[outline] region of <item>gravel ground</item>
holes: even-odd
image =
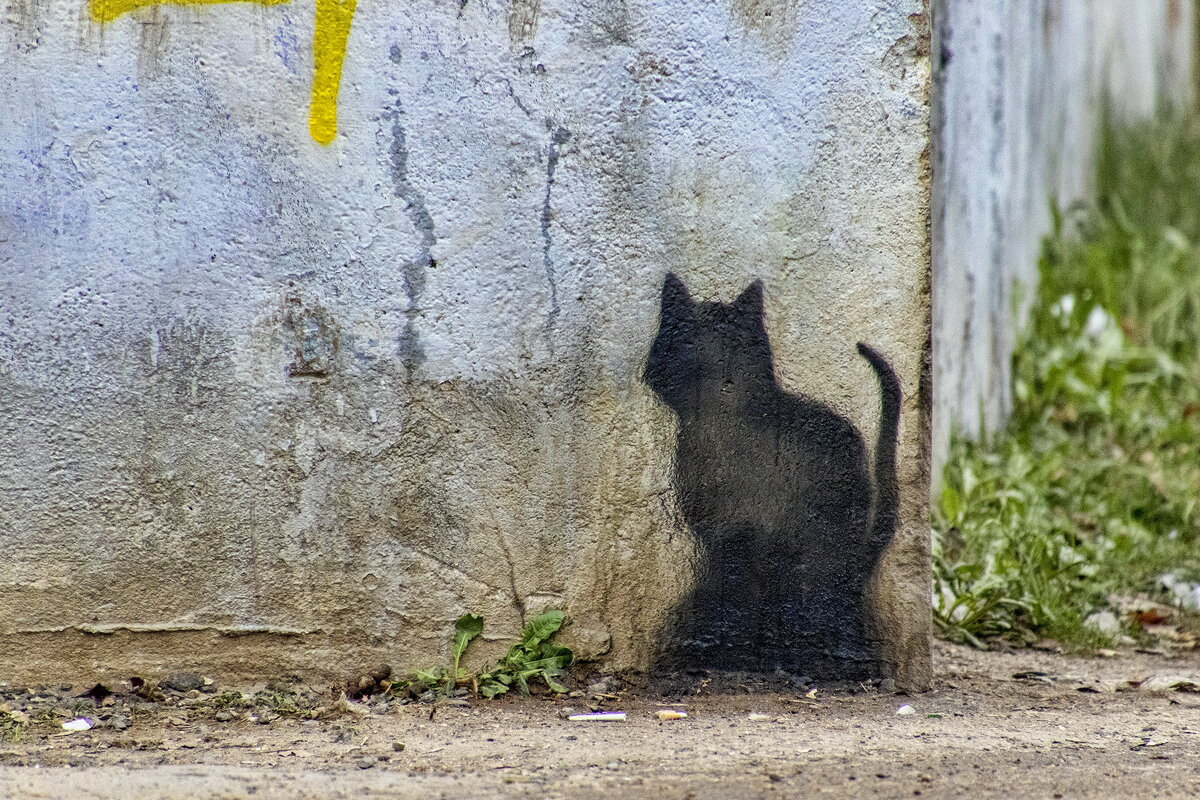
[[[936,689],[906,698],[870,687],[816,690],[734,691],[680,695],[616,691],[598,705],[627,713],[626,722],[571,722],[567,713],[588,711],[589,698],[504,700],[463,705],[393,704],[383,713],[343,713],[312,720],[267,715],[267,724],[250,720],[251,710],[216,717],[203,698],[141,704],[122,712],[123,699],[107,710],[121,722],[70,734],[45,717],[18,741],[0,744],[0,797],[135,800],[267,798],[652,798],[656,800],[839,797],[1104,798],[1194,797],[1200,795],[1200,698],[1187,685],[1200,682],[1200,657],[1129,653],[1101,659],[1072,658],[1041,651],[985,653],[938,643]],[[685,710],[687,719],[660,721],[661,709]],[[913,713],[896,714],[906,704]]]

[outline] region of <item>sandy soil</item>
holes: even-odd
[[[926,694],[904,698],[872,688],[834,692],[821,688],[809,699],[802,691],[679,696],[621,693],[602,704],[628,713],[625,723],[570,722],[567,710],[586,711],[588,700],[521,699],[442,706],[395,704],[385,713],[306,722],[284,718],[262,725],[240,717],[223,723],[173,707],[139,715],[126,730],[103,728],[62,736],[42,727],[18,742],[0,745],[0,797],[84,799],[235,798],[652,798],[656,800],[837,797],[1104,798],[1194,797],[1200,795],[1200,694],[1169,687],[1188,677],[1200,684],[1200,658],[1128,654],[1106,659],[1076,659],[1044,652],[985,653],[938,644],[936,689]],[[687,719],[660,722],[655,713],[664,708],[687,710]],[[916,713],[896,714],[907,703]]]

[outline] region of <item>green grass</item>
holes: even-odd
[[[1158,577],[1166,573],[1186,581],[1200,581],[1200,240],[1200,121],[1176,116],[1103,135],[1093,204],[1060,217],[1042,252],[1039,285],[1029,322],[1014,354],[1014,414],[1003,433],[978,444],[959,437],[953,444],[934,518],[935,622],[947,638],[979,644],[996,636],[1019,644],[1050,637],[1075,650],[1102,646],[1113,640],[1084,622],[1095,611],[1120,611],[1121,598],[1143,595],[1169,603]],[[1122,633],[1145,639],[1145,634],[1125,616]],[[1195,616],[1181,611],[1174,622],[1191,626]]]

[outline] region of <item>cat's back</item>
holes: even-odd
[[[851,420],[828,405],[803,395],[797,395],[778,389],[769,396],[764,395],[751,417],[777,444],[773,447],[776,466],[788,472],[805,485],[838,484],[848,491],[870,491],[870,480],[864,439]]]

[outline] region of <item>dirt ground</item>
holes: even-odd
[[[123,731],[107,726],[77,733],[30,732],[18,742],[0,745],[0,798],[113,799],[358,798],[652,798],[656,800],[837,797],[1006,798],[1188,798],[1200,795],[1200,696],[1187,689],[1189,680],[1200,684],[1200,657],[1130,653],[1102,659],[1079,659],[1038,651],[984,653],[938,643],[935,690],[907,698],[868,687],[854,691],[739,693],[663,696],[615,692],[602,707],[627,712],[626,722],[571,722],[566,714],[587,711],[588,698],[503,700],[462,705],[392,704],[385,713],[346,714],[331,720],[274,719],[265,725],[238,714],[223,722],[172,707],[139,716]],[[655,713],[664,708],[687,710],[687,719],[660,722]],[[907,703],[915,713],[896,714]]]

